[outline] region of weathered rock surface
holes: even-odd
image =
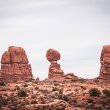
[[[8,81],[18,80],[22,80],[30,78],[32,78],[32,71],[31,66],[28,62],[27,56],[25,50],[23,48],[19,47],[16,47],[13,46],[9,47],[8,51],[4,52],[1,59],[1,68],[0,72],[1,76],[2,79]]]
[[[49,62],[51,62],[51,64],[49,68],[48,78],[54,80],[58,80],[63,78],[64,74],[63,70],[61,70],[60,66],[61,65],[57,63],[57,60],[61,59],[60,58],[60,53],[57,51],[53,49],[49,49],[46,54],[46,57]]]
[[[64,75],[64,74],[63,70],[61,70],[60,66],[61,65],[56,62],[52,62],[49,68],[48,78],[50,79],[59,80],[57,79],[62,79]]]
[[[4,64],[10,64],[11,63],[10,56],[10,52],[7,51],[3,53],[1,63]]]
[[[47,60],[51,62],[53,61],[57,61],[60,60],[60,54],[57,50],[51,49],[49,49],[46,54]]]
[[[74,81],[78,80],[78,77],[76,76],[72,73],[69,73],[64,76],[64,80],[69,81]]]
[[[103,48],[101,54],[100,61],[101,63],[100,74],[98,78],[103,79],[110,79],[110,45],[107,45],[103,46]]]

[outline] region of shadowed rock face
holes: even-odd
[[[101,65],[99,78],[102,79],[110,79],[110,45],[106,45],[105,47],[104,45],[102,50],[100,59]]]
[[[1,59],[1,69],[0,71],[2,80],[10,81],[15,80],[24,80],[30,78],[32,78],[32,71],[31,66],[32,65],[28,64],[28,61],[26,53],[24,49],[20,47],[10,46],[8,50],[9,51],[4,52]]]
[[[57,60],[60,60],[60,56],[61,57],[59,52],[53,49],[49,49],[46,54],[46,57],[47,59],[51,64],[49,68],[48,78],[51,79],[55,80],[62,79],[64,75],[63,69],[62,71],[60,67],[60,64],[57,63]]]

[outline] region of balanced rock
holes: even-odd
[[[110,79],[110,45],[107,45],[103,46],[103,48],[101,54],[100,61],[101,63],[100,74],[98,78],[103,79]]]
[[[47,60],[51,62],[53,61],[57,61],[60,60],[60,53],[57,51],[53,49],[49,49],[46,54]]]
[[[51,64],[49,68],[48,78],[54,80],[58,80],[63,78],[64,74],[63,70],[61,70],[60,66],[61,65],[57,63],[57,60],[61,59],[60,58],[60,53],[57,51],[53,49],[49,49],[46,54],[46,57],[47,59]]]
[[[26,53],[24,49],[20,47],[10,46],[8,50],[9,51],[4,52],[1,59],[1,71],[0,69],[1,78],[6,81],[20,80],[24,80],[29,79],[33,77],[32,75],[32,71],[31,66],[28,62],[28,59]]]

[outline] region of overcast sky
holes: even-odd
[[[93,78],[98,76],[100,68],[100,55],[103,44],[104,45],[110,44],[110,0],[0,0],[0,58],[2,53],[7,50],[9,46],[13,45],[22,47],[26,50],[30,63],[32,66],[33,73],[35,77],[39,77],[42,79],[48,77],[48,68],[50,64],[46,59],[45,55],[47,50],[51,48],[58,50],[61,54],[61,59],[59,62],[61,66],[65,73],[71,72],[78,76],[85,78]]]

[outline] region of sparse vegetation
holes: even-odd
[[[103,92],[104,95],[106,95],[106,97],[110,97],[110,90],[104,89]]]
[[[37,104],[37,101],[36,100],[32,100],[31,103],[32,104]]]
[[[109,86],[106,87],[105,85],[104,87],[101,85],[95,85],[95,88],[89,88],[94,86],[94,83],[90,83],[90,87],[86,84],[86,80],[85,83],[76,82],[74,83],[69,82],[63,83],[61,82],[60,84],[56,82],[46,81],[48,82],[40,82],[39,80],[39,84],[35,84],[34,82],[25,83],[27,82],[22,82],[10,85],[12,84],[11,83],[6,86],[1,86],[0,90],[5,90],[4,92],[0,91],[0,92],[5,93],[1,99],[0,100],[0,107],[3,106],[10,104],[12,104],[12,106],[10,106],[10,110],[22,110],[22,108],[26,108],[29,107],[33,110],[33,109],[40,110],[53,110],[51,109],[57,110],[65,110],[65,105],[75,107],[75,109],[79,108],[87,110],[91,109],[98,110],[102,110],[99,108],[103,107],[106,110],[106,108],[109,104],[110,102],[109,95],[110,93]],[[12,91],[14,87],[15,89],[16,87],[16,91]],[[8,93],[7,91],[11,92],[11,94],[6,94]],[[101,96],[101,90],[103,94]],[[100,89],[100,90],[98,89],[99,87]],[[28,84],[29,86],[26,85]],[[103,89],[106,88],[108,89]],[[47,90],[46,88],[47,86]],[[89,95],[88,93],[89,91]],[[55,109],[54,108],[55,106]]]
[[[100,102],[100,104],[105,105],[109,104],[109,101],[105,99],[102,99]]]
[[[68,96],[64,95],[60,95],[58,98],[65,101],[69,101]]]
[[[2,105],[6,105],[7,104],[7,100],[3,98],[4,97],[0,95],[0,107]]]
[[[96,97],[100,96],[101,93],[100,90],[99,90],[96,88],[91,88],[89,91],[90,96]]]
[[[94,100],[89,98],[87,101],[89,103],[94,103]]]
[[[18,89],[17,95],[20,97],[26,97],[27,95],[27,91],[24,89],[20,89],[19,91]]]
[[[85,90],[86,90],[86,87],[85,86],[81,86],[82,89]]]
[[[0,81],[0,86],[6,86],[6,84],[2,81]]]
[[[25,82],[24,87],[28,87],[28,83],[27,85]]]

